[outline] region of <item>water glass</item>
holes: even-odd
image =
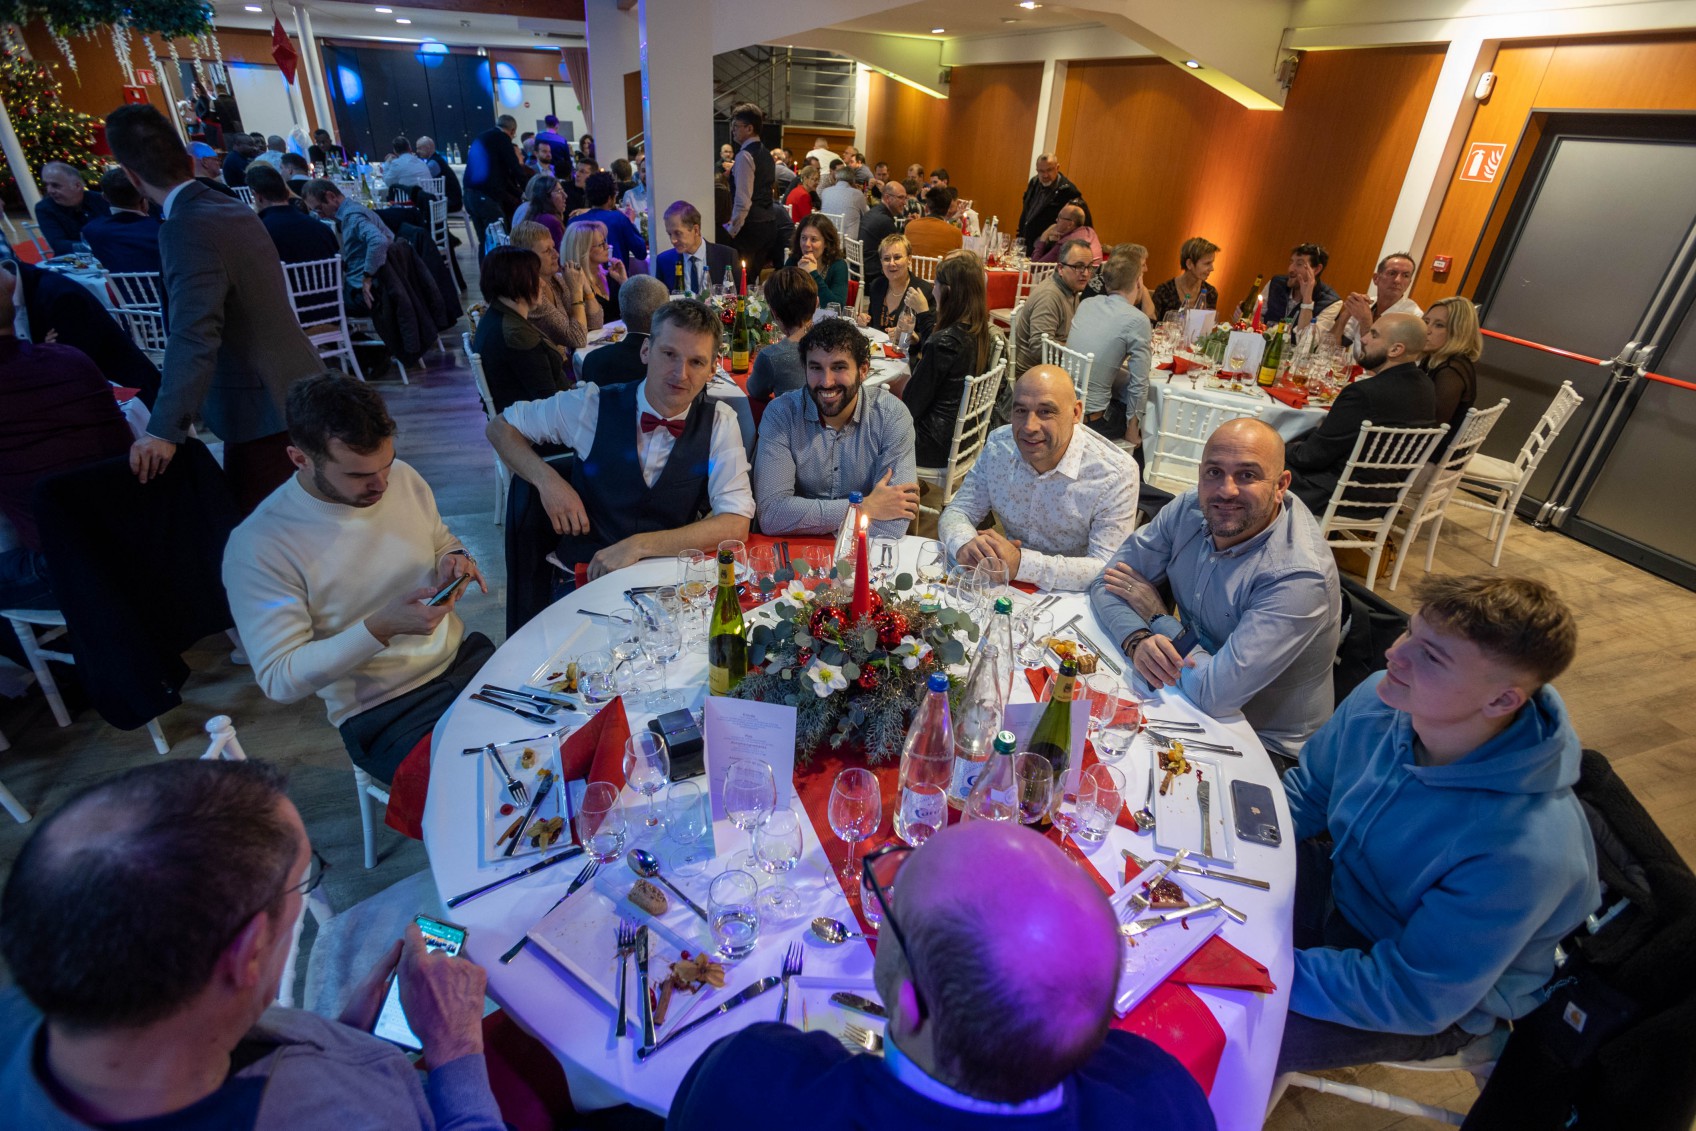
[[[672,783],[666,793],[664,807],[664,836],[679,847],[670,866],[675,874],[686,877],[699,876],[704,870],[708,855],[702,850],[710,838],[710,817],[701,786],[692,780]]]
[[[1121,770],[1114,766],[1098,763],[1085,769],[1080,776],[1079,791],[1078,825],[1073,831],[1074,838],[1082,842],[1101,843],[1114,825],[1122,808],[1125,791],[1125,776]]]
[[[893,579],[899,559],[900,538],[888,536],[876,536],[870,539],[868,550],[868,560],[870,564],[871,582],[873,586],[884,586]]]
[[[772,579],[778,568],[777,553],[772,545],[762,545],[748,548],[748,561],[756,584],[763,579]]]
[[[725,871],[713,879],[708,890],[708,914],[717,954],[726,961],[738,961],[752,953],[760,931],[757,879],[748,872],[734,869]]]
[[[854,767],[840,771],[833,782],[827,809],[828,820],[834,834],[848,844],[848,857],[838,876],[850,891],[857,880],[858,870],[856,859],[857,843],[873,835],[881,823],[882,802],[879,784],[875,776],[869,769]]]
[[[1103,762],[1116,763],[1126,755],[1143,725],[1142,704],[1132,692],[1120,687],[1116,709],[1112,716],[1104,721],[1095,740],[1096,751]]]
[[[651,675],[652,662],[644,651],[635,619],[630,614],[616,613],[605,617],[605,628],[618,691],[622,694],[633,694],[645,688]]]
[[[773,772],[769,764],[751,759],[736,759],[727,767],[724,785],[724,806],[726,814],[736,827],[750,834],[775,810],[776,791]],[[737,863],[744,868],[757,867],[757,862],[751,850]]]
[[[664,738],[650,730],[642,730],[632,734],[624,744],[623,767],[627,784],[642,794],[648,801],[648,812],[644,824],[645,828],[657,828],[660,823],[654,796],[664,789],[669,780],[670,764],[668,747]]]
[[[608,702],[619,694],[612,653],[605,651],[597,651],[578,656],[578,692],[589,704],[600,704]]]
[[[626,835],[626,819],[621,805],[618,787],[609,782],[591,782],[587,787],[577,815],[576,832],[579,841],[593,858],[603,864],[615,863],[623,854]]]
[[[737,577],[739,581],[746,577],[750,570],[748,553],[748,549],[743,541],[735,539],[727,539],[720,542],[718,546],[718,554],[728,552],[732,554],[737,568]]]
[[[1015,648],[1018,661],[1027,668],[1042,667],[1045,663],[1047,640],[1055,632],[1055,618],[1052,612],[1029,610],[1016,617],[1014,622]]]
[[[1054,776],[1051,763],[1044,755],[1026,751],[1014,755],[1013,766],[1019,820],[1021,824],[1034,826],[1047,818],[1053,802]]]
[[[803,851],[803,836],[799,817],[792,808],[781,808],[776,810],[755,830],[753,843],[755,856],[761,869],[772,876],[780,877],[794,869],[799,862]],[[800,896],[789,882],[779,881],[770,885],[761,896],[761,905],[780,919],[790,918],[801,906]]]
[[[1109,673],[1103,670],[1082,677],[1082,691],[1088,706],[1088,736],[1092,739],[1096,738],[1105,722],[1113,717],[1117,710],[1120,691],[1118,680]]]
[[[999,559],[983,559],[974,567],[977,578],[977,591],[980,604],[987,613],[996,598],[1006,595],[1011,578],[1007,564]]]

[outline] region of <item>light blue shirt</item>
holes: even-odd
[[[1152,326],[1145,313],[1127,300],[1123,294],[1115,293],[1085,298],[1078,306],[1073,316],[1066,345],[1074,351],[1095,355],[1084,396],[1086,414],[1103,412],[1109,403],[1117,373],[1122,365],[1128,368],[1128,380],[1121,397],[1131,418],[1140,415],[1148,384],[1151,355]]]
[[[903,1054],[893,1040],[885,1038],[883,1058],[885,1066],[898,1081],[911,1090],[947,1107],[980,1114],[1010,1116],[1036,1115],[1059,1109],[1064,1101],[1064,1084],[1060,1084],[1044,1094],[1016,1104],[987,1101],[963,1094],[930,1076]]]
[[[344,198],[336,213],[336,219],[340,230],[346,282],[350,288],[359,289],[368,276],[375,276],[386,261],[387,252],[394,239],[388,229],[369,208],[350,198]]]
[[[850,491],[868,494],[889,470],[894,485],[916,482],[916,470],[913,421],[904,403],[882,387],[861,388],[849,419],[840,429],[825,425],[807,387],[785,393],[770,402],[761,419],[753,482],[761,532],[768,534],[824,535],[836,533],[848,511]],[[901,518],[871,522],[871,534],[898,537],[906,534],[910,520]]]
[[[1163,508],[1153,521],[1127,540],[1109,564],[1127,564],[1154,586],[1169,582],[1178,613],[1145,620],[1099,576],[1089,587],[1092,608],[1112,641],[1122,648],[1129,635],[1145,628],[1175,640],[1187,629],[1196,640],[1177,686],[1201,711],[1217,717],[1241,711],[1267,746],[1292,757],[1333,712],[1332,670],[1337,650],[1340,610],[1340,585],[1334,560],[1306,506],[1291,493],[1284,494],[1280,512],[1260,535],[1224,550],[1215,549],[1195,491],[1191,489]]]

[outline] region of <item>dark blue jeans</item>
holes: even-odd
[[[1420,1061],[1449,1055],[1475,1038],[1457,1025],[1431,1035],[1373,1032],[1293,1013],[1288,1013],[1276,1072],[1309,1071],[1389,1061]],[[1330,843],[1309,840],[1298,843],[1298,870],[1292,941],[1298,951],[1317,947],[1369,951],[1373,941],[1351,925],[1336,908],[1331,891]]]

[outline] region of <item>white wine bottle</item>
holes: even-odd
[[[744,631],[744,619],[737,593],[735,558],[731,552],[721,551],[718,556],[719,572],[718,590],[709,623],[708,643],[709,663],[709,693],[715,695],[728,695],[747,675],[747,643]]]

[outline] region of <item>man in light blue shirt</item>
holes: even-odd
[[[394,155],[384,163],[382,173],[385,186],[389,189],[405,186],[422,186],[425,180],[433,177],[434,173],[428,164],[414,153],[411,141],[402,135],[394,139],[392,145]]]
[[[862,388],[870,366],[868,340],[850,320],[829,318],[818,323],[801,338],[797,348],[806,371],[807,387],[784,393],[772,401],[762,417],[753,476],[759,526],[765,534],[834,535],[848,512],[850,492],[862,494],[862,513],[870,519],[873,535],[904,536],[919,507],[912,417],[900,400],[882,388]]]
[[[1084,395],[1084,422],[1097,433],[1115,441],[1127,438],[1129,421],[1140,416],[1150,377],[1152,323],[1139,305],[1147,293],[1143,280],[1148,252],[1142,245],[1129,244],[1116,247],[1099,273],[1107,293],[1084,299],[1076,308],[1066,345],[1073,350],[1094,356]],[[1122,368],[1127,378],[1116,396],[1116,386]],[[1133,441],[1140,440],[1140,430],[1128,434]]]
[[[1270,751],[1293,759],[1333,710],[1332,671],[1338,636],[1341,591],[1335,564],[1311,513],[1288,489],[1291,477],[1283,465],[1284,442],[1272,428],[1254,419],[1236,419],[1219,426],[1204,446],[1198,488],[1179,496],[1125,543],[1089,590],[1093,611],[1144,681],[1152,687],[1176,686],[1202,711],[1218,717],[1241,711]],[[1156,587],[1167,584],[1175,601],[1170,608]]]
[[[322,219],[335,221],[340,231],[345,285],[351,313],[368,314],[374,301],[373,286],[377,273],[385,263],[394,237],[373,211],[359,202],[346,197],[329,180],[318,179],[308,182],[302,195],[309,208]]]

